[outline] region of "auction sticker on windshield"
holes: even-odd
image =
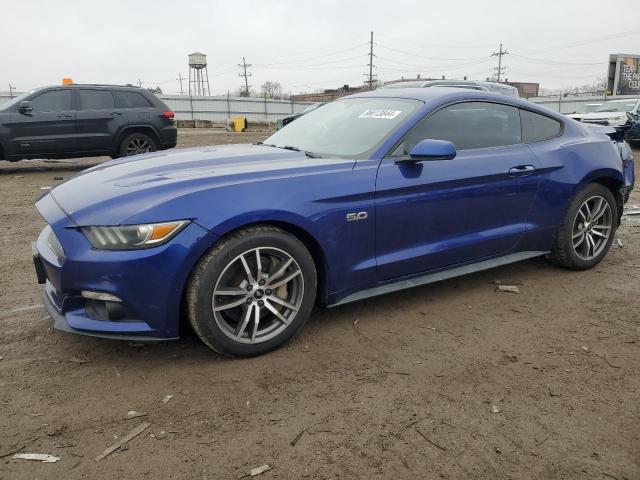
[[[389,119],[393,119],[403,112],[397,110],[377,109],[369,109],[360,114],[358,118],[366,118]]]

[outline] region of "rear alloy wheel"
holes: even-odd
[[[120,157],[128,156],[152,152],[157,150],[156,142],[148,135],[141,133],[132,133],[124,138],[120,145],[119,152]]]
[[[220,242],[201,261],[191,279],[187,295],[190,321],[195,331],[205,344],[220,353],[231,356],[252,356],[267,352],[283,344],[305,324],[315,301],[316,289],[316,272],[313,260],[304,245],[294,237],[274,227],[249,227]]]
[[[605,256],[613,240],[617,225],[618,214],[617,205],[611,191],[607,188],[599,184],[590,184],[577,194],[573,201],[559,230],[552,254],[554,261],[558,264],[565,267],[578,270],[591,268],[599,263]]]

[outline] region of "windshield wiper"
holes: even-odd
[[[322,158],[321,156],[315,153],[303,150],[297,147],[289,145],[281,146],[280,146],[273,144],[268,144],[261,142],[257,142],[256,145],[260,145],[265,146],[278,148],[283,149],[300,152],[304,153],[308,158]]]
[[[277,147],[280,148],[299,152],[303,152],[308,158],[321,158],[321,156],[315,153],[303,150],[297,147],[289,145],[286,145],[282,147]]]

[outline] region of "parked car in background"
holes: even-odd
[[[571,118],[577,121],[581,121],[582,118],[585,114],[590,113],[602,104],[602,101],[597,103],[588,103],[580,104],[573,113],[567,114],[566,113],[567,117]]]
[[[627,98],[607,101],[596,108],[590,113],[583,115],[581,121],[585,123],[591,123],[603,125],[607,125],[615,127],[624,125],[628,119],[626,113],[638,114],[640,110],[640,99],[636,98]]]
[[[177,130],[174,120],[174,113],[149,90],[128,86],[74,84],[70,85],[43,87],[25,93],[0,106],[0,159],[12,161],[36,158],[69,158],[108,155],[114,158],[176,147]]]
[[[634,148],[640,148],[640,114],[636,114],[628,113],[629,123],[629,127],[625,130],[624,135],[624,139]]]
[[[489,92],[512,97],[519,98],[519,94],[517,88],[506,84],[495,82],[470,81],[464,80],[431,80],[425,81],[421,80],[401,82],[385,85],[379,88],[389,89],[404,88],[419,88],[438,87],[461,88],[483,91]]]
[[[603,260],[614,238],[625,200],[634,185],[634,166],[630,148],[619,148],[608,136],[528,101],[479,91],[442,88],[382,89],[345,97],[315,109],[256,145],[227,145],[214,148],[176,150],[160,156],[151,154],[110,161],[82,172],[53,188],[35,204],[47,223],[34,246],[34,262],[40,283],[44,284],[43,301],[57,328],[72,333],[140,341],[168,340],[179,336],[181,311],[202,341],[215,351],[232,356],[253,356],[281,346],[304,326],[316,302],[325,306],[337,305],[535,257],[549,254],[558,266],[586,271]],[[586,289],[597,279],[584,277]]]
[[[278,122],[278,129],[283,127],[292,122],[301,116],[326,104],[328,102],[318,102],[312,104],[308,106],[300,113],[294,114],[290,116],[286,117],[282,119]]]

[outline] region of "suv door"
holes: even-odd
[[[426,117],[411,131],[389,157],[382,160],[378,173],[376,188],[376,253],[380,280],[384,280],[438,269],[501,254],[513,248],[524,232],[527,215],[537,192],[538,178],[536,172],[537,160],[528,145],[522,144],[520,117],[517,108],[497,103],[481,102],[465,102],[447,106]],[[426,138],[452,141],[457,147],[457,156],[452,160],[414,162],[402,162],[417,143]]]
[[[5,125],[9,131],[8,135],[12,156],[19,158],[27,158],[37,156],[59,156],[65,153],[72,153],[76,149],[75,128],[75,119],[76,115],[72,100],[72,89],[62,87],[58,89],[48,90],[35,93],[33,97],[26,99],[31,102],[32,112],[20,112],[17,108],[9,124]]]
[[[123,108],[116,108],[115,99],[110,90],[94,88],[77,88],[77,120],[76,127],[79,151],[90,153],[109,153],[117,151],[116,138],[122,127],[127,125],[127,117]]]

